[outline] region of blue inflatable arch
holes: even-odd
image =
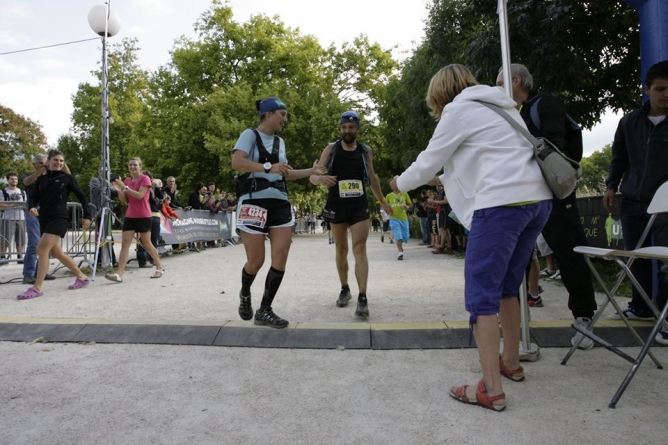
[[[641,78],[644,87],[645,76],[648,69],[654,64],[664,60],[668,60],[668,0],[626,0],[627,4],[637,11],[639,17],[640,33],[641,73]],[[646,101],[647,97],[643,94],[643,100]]]

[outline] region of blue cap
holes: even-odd
[[[268,112],[283,109],[287,109],[286,105],[277,97],[270,97],[265,99],[260,102],[259,110],[260,116]]]
[[[340,122],[340,126],[346,123],[354,123],[359,130],[360,125],[360,121],[359,116],[356,112],[352,111],[346,111],[341,115]]]

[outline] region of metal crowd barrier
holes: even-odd
[[[25,227],[25,217],[23,221],[23,232],[22,236],[24,252],[20,253],[18,249],[16,236],[9,236],[9,230],[15,230],[17,220],[7,220],[5,217],[5,211],[12,210],[19,210],[25,214],[27,203],[20,201],[0,201],[0,255],[5,257],[0,259],[0,264],[6,264],[10,262],[17,262],[23,258],[18,258],[19,253],[23,256],[27,242],[27,235]]]
[[[295,232],[296,234],[300,234],[309,233],[309,231],[308,222],[303,218],[296,218],[295,225]]]
[[[66,254],[76,260],[79,259],[78,266],[81,268],[84,264],[93,269],[95,247],[95,242],[94,229],[92,225],[85,231],[81,225],[81,220],[83,217],[83,210],[81,204],[77,202],[68,202],[67,205],[70,216],[70,223],[67,234],[61,240],[61,247]],[[60,262],[52,272],[54,272],[64,267]]]

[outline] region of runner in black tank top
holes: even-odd
[[[336,264],[341,286],[341,290],[335,305],[345,308],[352,297],[348,281],[348,230],[350,230],[355,260],[355,273],[359,290],[358,302],[355,316],[368,317],[369,313],[366,292],[368,276],[368,263],[365,246],[369,232],[369,205],[366,195],[367,180],[374,195],[384,209],[390,213],[392,209],[385,201],[378,179],[373,171],[372,150],[356,141],[360,123],[358,114],[349,110],[340,117],[341,140],[327,145],[323,151],[318,164],[322,166],[329,166],[332,153],[334,156],[329,173],[322,175],[313,175],[310,179],[313,184],[329,187],[327,202],[323,211],[323,218],[331,224],[331,228],[336,247]]]

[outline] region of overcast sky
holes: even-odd
[[[378,42],[385,48],[400,46],[394,56],[403,57],[424,38],[424,22],[427,16],[426,0],[361,0],[350,2],[311,0],[229,0],[235,21],[244,22],[253,14],[277,15],[290,27],[300,29],[302,33],[315,35],[324,47],[350,40],[362,33],[367,34],[372,42]],[[97,83],[90,73],[97,69],[101,54],[100,40],[0,56],[0,103],[41,124],[50,144],[55,144],[59,136],[68,132],[72,110],[72,96],[81,82]],[[87,15],[91,7],[105,3],[101,0],[0,0],[0,53],[96,37],[87,22]],[[139,63],[145,70],[153,70],[169,61],[169,51],[177,38],[183,35],[194,38],[193,25],[200,15],[210,7],[211,0],[111,0],[111,7],[118,15],[123,25],[119,34],[110,39],[112,43],[128,37],[137,37],[139,49]],[[585,154],[611,143],[619,116],[609,115],[591,132],[585,132]]]

